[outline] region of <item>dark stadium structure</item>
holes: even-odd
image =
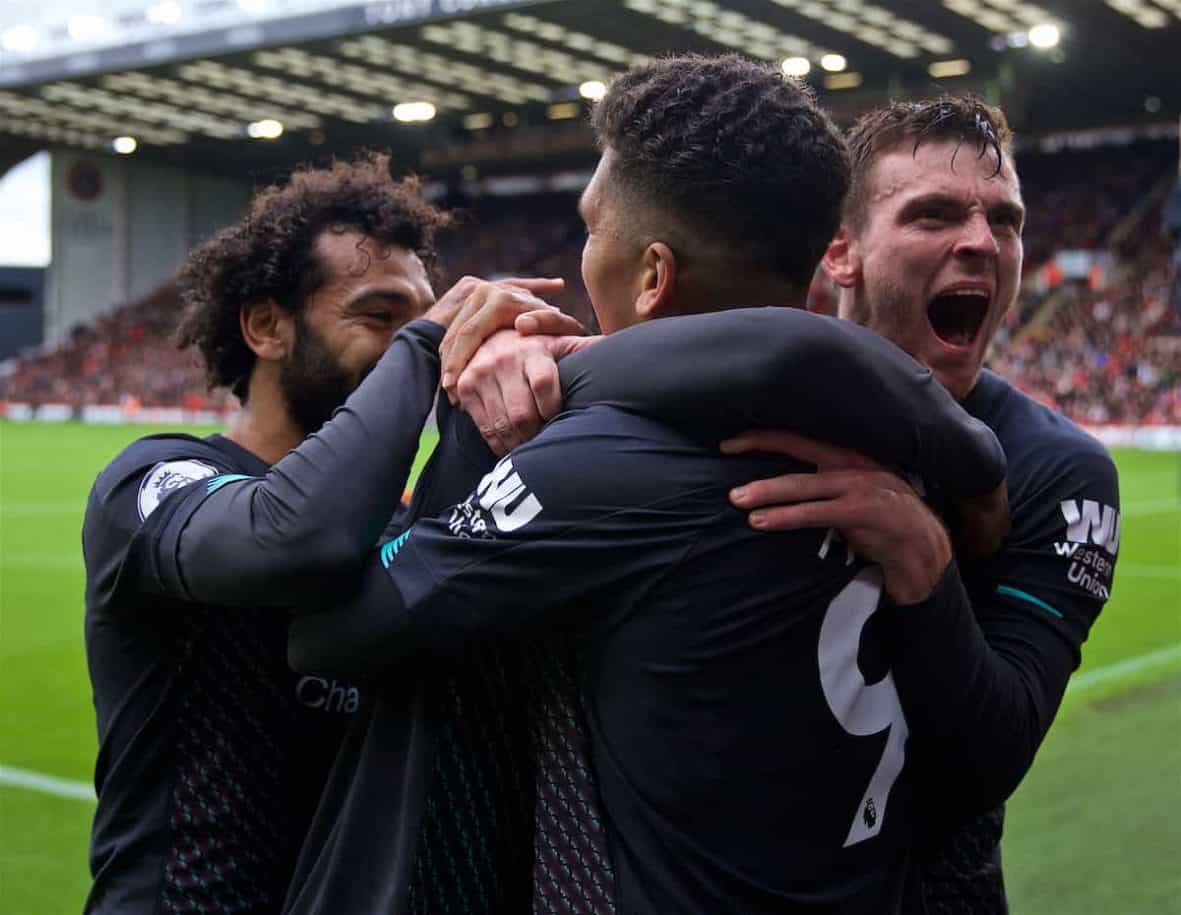
[[[1176,51],[1181,45],[1181,4],[1173,0],[1045,0],[1039,6],[1015,0],[880,0],[876,3],[836,0],[385,0],[361,4],[285,4],[303,14],[265,18],[242,14],[252,4],[221,0],[192,4],[180,29],[154,21],[147,1],[142,12],[116,21],[127,42],[76,48],[63,41],[64,27],[47,37],[60,40],[39,52],[0,54],[0,172],[42,144],[108,151],[116,136],[134,136],[140,155],[206,171],[269,176],[299,161],[343,153],[361,145],[390,148],[403,168],[441,176],[475,165],[482,173],[589,162],[593,155],[580,85],[604,81],[642,57],[669,51],[738,52],[777,62],[791,58],[838,118],[847,118],[890,97],[971,90],[1004,105],[1020,134],[1138,123],[1176,126],[1181,107]],[[426,102],[438,113],[429,123],[399,123],[393,106]],[[1057,27],[1061,41],[1048,49],[1031,46],[1029,30],[1039,24]],[[272,119],[284,125],[279,138],[250,140],[247,126]]]
[[[231,219],[234,187],[245,204],[251,186],[281,178],[296,164],[350,156],[361,146],[391,151],[393,171],[423,175],[429,194],[463,215],[441,252],[444,282],[465,273],[563,275],[568,286],[555,302],[585,320],[591,317],[578,272],[583,233],[574,206],[597,158],[587,116],[593,99],[614,74],[647,57],[670,51],[737,52],[774,62],[814,86],[823,103],[844,124],[887,99],[973,91],[1004,106],[1014,127],[1029,218],[1025,230],[1025,284],[1021,300],[998,337],[992,361],[1043,400],[1086,423],[1181,423],[1181,399],[1176,396],[1181,310],[1163,305],[1177,280],[1162,211],[1177,180],[1181,87],[1175,49],[1181,46],[1181,0],[941,0],[386,0],[361,4],[320,0],[204,0],[184,4],[142,0],[137,13],[110,14],[103,42],[78,42],[65,24],[44,31],[24,49],[0,26],[0,175],[38,149],[53,149],[59,168],[54,227],[89,231],[80,241],[63,232],[46,284],[43,328],[0,373],[0,402],[137,405],[222,410],[223,399],[204,391],[190,358],[169,345],[176,291],[166,280],[181,250]],[[136,170],[112,195],[123,209],[98,226],[86,210],[94,184],[76,180],[104,164]],[[811,303],[832,308],[833,289],[817,281]],[[171,169],[184,178],[160,184],[151,169]],[[1057,30],[1058,43],[1033,40],[1047,25]],[[94,248],[92,229],[107,231],[105,247]],[[76,244],[92,259],[70,258]],[[170,3],[174,22],[158,21]],[[151,209],[164,193],[176,198]]]

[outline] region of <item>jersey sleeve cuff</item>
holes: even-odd
[[[931,643],[936,648],[941,637],[936,633],[945,633],[956,625],[962,614],[971,612],[971,604],[954,557],[949,563],[930,595],[924,600],[912,604],[896,605],[896,615],[903,642]]]
[[[421,318],[412,321],[403,326],[399,331],[399,336],[406,336],[429,344],[433,349],[437,350],[445,335],[447,328],[436,322],[425,318]]]

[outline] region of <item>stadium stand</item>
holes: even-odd
[[[990,363],[1025,390],[1084,424],[1181,425],[1181,317],[1169,304],[1172,247],[1164,227],[1163,208],[1176,173],[1176,142],[1144,142],[1131,145],[1021,155],[1029,217],[1025,234],[1026,266],[1021,300],[999,335]],[[189,410],[232,409],[232,398],[206,391],[191,356],[176,350],[170,339],[178,308],[175,288],[169,283],[142,300],[107,314],[90,326],[77,326],[66,344],[54,350],[21,355],[0,367],[0,402],[63,403],[77,409],[89,404],[120,404],[128,414],[141,407],[179,406]],[[459,229],[443,247],[439,289],[462,275],[550,275],[566,277],[567,287],[556,303],[585,321],[592,320],[578,268],[583,236],[572,192],[471,198],[455,191],[445,202],[462,214]],[[812,289],[813,304],[825,311],[832,294],[819,282]]]

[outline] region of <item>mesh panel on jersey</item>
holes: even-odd
[[[446,725],[439,738],[433,775],[411,876],[409,911],[414,915],[474,915],[528,911],[532,814],[533,754],[529,743],[524,706],[513,705],[498,653],[490,649],[472,653],[449,680],[441,698]]]
[[[298,712],[287,687],[289,675],[283,655],[285,627],[282,620],[212,612],[188,612],[181,641],[184,655],[179,675],[187,681],[176,722],[176,779],[171,798],[169,828],[172,842],[165,862],[161,907],[164,913],[213,913],[219,915],[276,911],[284,895],[309,809],[302,810],[292,803],[293,777],[279,736],[298,732]]]
[[[529,650],[522,669],[533,685],[534,702],[530,721],[537,761],[534,863],[534,912],[543,915],[596,915],[614,912],[614,885],[597,787],[591,767],[590,749],[576,676],[577,656],[566,639],[555,637]]]
[[[924,852],[920,862],[921,884],[927,915],[1007,915],[1008,911],[998,849],[1003,829],[1004,807],[975,818],[944,841]]]
[[[409,911],[415,915],[526,912],[598,915],[613,912],[613,882],[574,674],[573,657],[562,638],[548,637],[506,648],[483,649],[465,662],[463,674],[452,677],[446,696],[448,724],[442,734],[412,877]]]

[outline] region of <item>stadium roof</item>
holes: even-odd
[[[804,69],[826,104],[846,118],[886,97],[971,89],[1005,105],[1016,126],[1027,133],[1116,124],[1176,121],[1181,112],[1181,0],[952,0],[534,0],[383,0],[364,4],[297,0],[121,0],[107,19],[89,15],[0,25],[0,166],[36,145],[61,145],[110,151],[115,137],[134,137],[139,153],[205,170],[263,173],[306,159],[365,145],[390,148],[404,168],[440,173],[475,164],[485,169],[585,160],[592,152],[585,124],[586,94],[634,61],[665,51],[738,52]],[[1036,26],[1056,26],[1061,40],[1051,48],[1035,48]]]

